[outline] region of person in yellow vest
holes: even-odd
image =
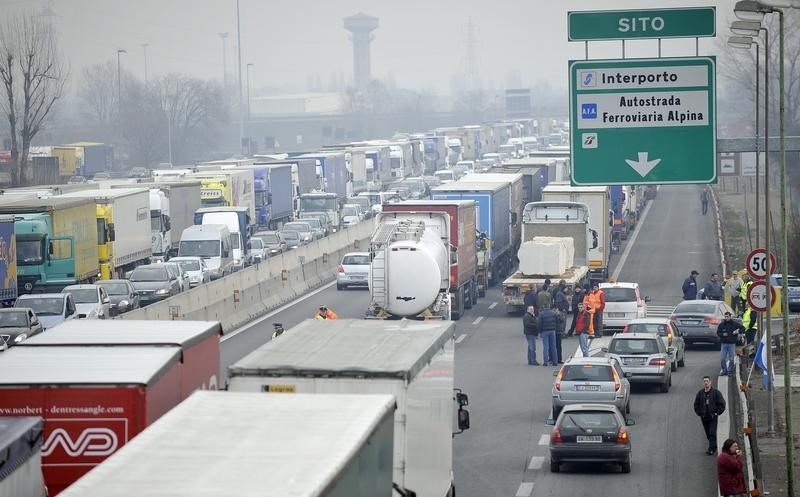
[[[315,313],[314,318],[320,320],[328,320],[326,319],[334,320],[338,319],[338,315],[335,312],[323,305],[324,306],[320,306],[319,310]]]
[[[747,307],[747,292],[749,288],[753,283],[753,282],[749,274],[743,274],[743,281],[739,295],[740,303],[741,301],[740,308],[740,316],[743,311],[741,310]]]
[[[758,323],[759,317],[758,312],[754,311],[750,306],[746,306],[742,318],[742,323],[746,330],[746,344],[752,343],[755,338],[757,334],[758,328]]]

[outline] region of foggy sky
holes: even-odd
[[[342,72],[347,80],[352,78],[352,46],[341,19],[360,12],[380,18],[372,46],[372,77],[384,79],[391,74],[398,87],[449,93],[452,74],[464,71],[468,19],[476,25],[476,62],[484,86],[503,87],[509,73],[517,70],[524,87],[544,80],[556,88],[566,88],[567,60],[584,58],[584,43],[566,42],[567,10],[633,9],[717,5],[717,35],[727,39],[734,1],[713,0],[495,0],[394,0],[240,0],[243,80],[245,63],[251,63],[251,86],[256,95],[261,87],[274,87],[286,91],[305,91],[308,75],[319,75],[324,86],[332,73]],[[143,43],[147,43],[148,77],[174,72],[222,80],[222,41],[218,33],[226,32],[228,78],[236,78],[236,0],[0,0],[0,9],[6,13],[24,9],[40,12],[49,5],[58,34],[61,51],[70,62],[73,84],[85,66],[117,58],[117,49],[128,50],[121,57],[122,65],[142,79],[144,75]],[[663,40],[662,56],[694,55],[695,40]],[[621,58],[621,42],[592,42],[589,51],[590,58]],[[656,40],[626,42],[626,57],[657,57]],[[717,38],[700,38],[700,55],[714,54],[719,48]]]

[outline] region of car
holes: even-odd
[[[567,463],[602,463],[619,464],[622,473],[629,473],[631,469],[631,438],[626,426],[635,425],[635,420],[624,416],[616,406],[605,404],[583,403],[566,406],[557,419],[548,420],[548,424],[553,425],[549,441],[550,471],[555,473],[560,472],[562,464]]]
[[[140,307],[139,295],[131,282],[125,279],[112,279],[97,281],[96,284],[105,290],[110,300],[110,310],[113,317]]]
[[[787,279],[788,295],[788,304],[789,310],[795,312],[800,310],[800,278],[793,275],[788,275]],[[782,286],[782,274],[771,274],[771,284],[778,289]]]
[[[457,179],[456,178],[455,173],[450,168],[445,170],[438,170],[434,172],[434,176],[438,179],[439,184],[443,184],[453,182]]]
[[[341,211],[342,227],[345,228],[354,226],[360,222],[363,218],[360,208],[358,204],[344,204]]]
[[[180,291],[182,292],[187,290],[191,287],[189,275],[185,271],[182,266],[175,262],[170,259],[169,261],[163,263],[171,273],[177,277],[180,284]]]
[[[463,160],[457,162],[453,168],[456,172],[463,169],[465,174],[474,172],[475,166],[475,161],[469,160]]]
[[[465,164],[461,164],[461,161],[451,168],[451,170],[453,173],[456,180],[457,180],[474,170],[474,165],[471,167]],[[467,162],[472,162],[471,160]]]
[[[70,184],[77,184],[88,183],[87,178],[79,175],[69,176],[67,183]]]
[[[282,227],[282,231],[290,230],[298,232],[304,245],[310,243],[314,240],[314,236],[313,229],[310,224],[306,222],[296,221],[291,221],[293,222],[285,223]]]
[[[31,308],[36,314],[44,330],[50,329],[66,320],[75,318],[77,314],[77,310],[74,297],[69,293],[44,293],[42,294],[25,294],[18,297],[14,305],[15,308]]]
[[[374,212],[371,207],[372,207],[368,198],[360,196],[353,197],[348,197],[346,201],[347,204],[358,204],[364,214],[364,219],[369,219],[374,217]]]
[[[264,231],[255,233],[253,236],[261,239],[264,243],[267,256],[273,256],[285,252],[288,248],[287,243],[283,239],[279,231]]]
[[[327,213],[323,212],[314,212],[310,213],[306,213],[304,218],[301,220],[306,220],[310,218],[318,219],[323,229],[324,234],[323,237],[328,235],[334,232],[333,225],[331,220]]]
[[[647,304],[650,300],[649,296],[641,297],[638,283],[632,282],[610,282],[608,283],[599,283],[599,289],[605,294],[605,308],[602,315],[602,327],[604,331],[607,330],[622,329],[631,319],[644,318],[647,314]]]
[[[312,228],[313,235],[316,240],[323,238],[327,235],[327,227],[323,225],[320,219],[316,217],[306,217],[295,220],[308,223]]]
[[[607,356],[622,365],[622,369],[631,383],[657,383],[662,393],[667,393],[671,386],[671,361],[669,353],[658,335],[651,333],[619,333],[614,335],[607,347],[601,349]]]
[[[17,344],[31,337],[43,332],[43,327],[35,313],[31,308],[21,307],[16,308],[8,308],[0,309],[0,350],[4,349]]]
[[[370,254],[367,252],[351,252],[344,255],[337,269],[337,290],[342,290],[352,286],[368,287],[368,277],[370,266]]]
[[[93,176],[92,181],[103,181],[112,179],[111,173],[107,172],[98,172]]]
[[[281,238],[285,241],[289,250],[294,249],[306,244],[301,237],[299,232],[292,230],[287,230],[281,229],[280,234]]]
[[[251,237],[248,241],[248,250],[253,263],[260,263],[268,257],[266,253],[266,247],[263,241],[259,238],[255,237]]]
[[[211,281],[211,272],[202,257],[196,256],[180,256],[171,258],[169,262],[178,264],[182,270],[189,278],[189,286],[194,287]]]
[[[682,334],[675,324],[668,319],[664,318],[642,318],[633,320],[624,327],[622,333],[652,333],[656,334],[660,337],[670,356],[670,363],[672,371],[677,371],[678,367],[685,367],[685,343]]]
[[[563,408],[567,405],[579,403],[598,403],[615,405],[619,409],[626,414],[630,414],[630,384],[628,380],[629,375],[623,371],[619,362],[611,358],[605,357],[574,357],[567,360],[559,370],[553,371],[556,379],[552,388],[552,418],[556,419]]]
[[[716,332],[718,326],[724,318],[724,313],[729,312],[735,315],[729,305],[722,301],[708,300],[685,300],[677,305],[673,310],[669,318],[677,327],[681,333],[687,348],[698,343],[721,344]],[[740,322],[739,318],[734,318],[735,321]]]
[[[110,318],[111,313],[110,308],[110,299],[105,290],[101,286],[94,284],[77,284],[66,286],[61,293],[67,293],[72,294],[75,300],[78,318],[99,319],[105,319]]]
[[[149,304],[160,301],[180,293],[180,282],[177,276],[167,268],[166,264],[161,263],[157,264],[150,264],[138,266],[133,270],[128,278],[135,288],[140,298],[140,305],[143,307]]]
[[[145,167],[133,167],[129,173],[129,177],[134,178],[149,178],[149,170]]]

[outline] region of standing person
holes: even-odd
[[[543,365],[546,366],[548,365],[557,366],[556,330],[557,328],[557,313],[548,307],[539,310],[538,319],[537,323],[542,337],[543,351]]]
[[[741,316],[744,310],[744,307],[741,303],[740,294],[743,281],[735,271],[724,285],[725,292],[730,296],[731,306],[733,310],[736,314]]]
[[[548,277],[544,282],[540,290],[537,294],[536,299],[537,302],[536,307],[537,314],[546,308],[550,308],[552,305],[552,297],[549,289],[550,287],[551,281]]]
[[[744,311],[742,315],[742,324],[745,328],[746,340],[746,344],[752,343],[758,331],[758,323],[759,317],[758,312],[754,311],[750,306],[745,305]]]
[[[523,316],[523,329],[528,345],[528,365],[540,365],[536,359],[536,339],[539,333],[538,321],[534,313],[535,311],[534,306],[531,305],[526,308],[526,311]]]
[[[596,333],[600,336],[599,330],[597,327],[597,320],[596,313],[600,306],[600,297],[598,293],[599,288],[597,284],[594,284],[591,289],[586,295],[583,300],[584,308],[589,311],[591,318],[589,325],[589,331],[592,335]]]
[[[713,388],[711,380],[709,376],[703,376],[703,387],[697,394],[694,401],[694,411],[700,417],[708,442],[708,448],[705,454],[712,455],[717,451],[717,442],[716,435],[718,420],[718,416],[725,412],[726,404],[724,398],[719,390]]]
[[[727,311],[724,314],[724,319],[718,326],[717,331],[717,335],[720,339],[721,345],[720,360],[721,366],[720,375],[730,375],[734,373],[734,360],[738,335],[747,333],[743,325],[732,319],[731,312]]]
[[[723,284],[719,281],[719,277],[717,273],[712,273],[710,279],[704,287],[704,299],[722,301],[724,297],[722,285]]]
[[[576,331],[576,320],[583,307],[583,302],[584,292],[582,287],[577,284],[574,288],[574,293],[572,297],[572,321],[569,329],[567,333],[568,337],[572,336]]]
[[[708,210],[709,196],[708,190],[704,187],[701,193],[701,201],[702,215],[706,215]]]
[[[717,460],[717,470],[720,495],[724,497],[742,497],[746,492],[743,468],[743,462],[742,451],[739,449],[738,442],[732,439],[728,439],[723,443],[722,450]]]
[[[603,313],[606,305],[605,294],[599,287],[599,285],[594,285],[599,299],[599,307],[595,313],[595,331],[599,336],[603,336],[604,332],[603,327]]]
[[[534,290],[534,286],[529,286],[523,297],[523,301],[525,309],[526,309],[530,306],[536,307],[536,291]]]
[[[589,335],[588,325],[591,320],[591,316],[587,310],[584,307],[583,303],[577,304],[578,309],[578,313],[573,323],[575,332],[578,336],[580,349],[583,357],[589,357],[589,348],[588,346],[590,334]]]
[[[750,287],[753,283],[752,279],[748,273],[745,273],[742,278],[743,278],[743,282],[741,286],[741,290],[739,294],[740,301],[743,307],[747,302],[747,293]]]
[[[319,307],[319,310],[315,313],[314,318],[320,320],[334,320],[338,319],[338,315],[332,310],[327,308],[328,307],[324,305]]]
[[[692,270],[689,276],[684,281],[682,286],[683,298],[685,300],[692,300],[696,299],[697,295],[697,283],[696,279],[699,274],[699,272],[695,270]]]

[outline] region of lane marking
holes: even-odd
[[[461,334],[455,339],[455,343],[458,344],[464,340],[467,336],[467,334]]]
[[[638,228],[634,230],[634,234],[629,240],[621,257],[618,264],[611,277],[617,280],[622,269],[636,240],[648,213],[654,202],[649,201],[638,222]]]
[[[520,485],[514,497],[528,497],[532,494],[534,483],[532,482],[524,482],[520,484]]]
[[[488,310],[489,308],[490,310],[496,307],[497,306],[497,302],[494,302],[488,306]]]
[[[472,322],[472,325],[477,325],[485,318],[482,316],[477,318]]]
[[[545,457],[541,456],[533,456],[528,467],[528,469],[533,470],[540,470],[543,465]]]
[[[265,315],[243,326],[224,336],[220,340],[221,343],[256,325],[293,306],[298,303],[303,301],[333,286],[336,282],[335,280],[317,289],[310,293],[306,294],[299,298],[289,302]]]
[[[542,434],[539,440],[538,445],[544,446],[545,445],[549,445],[549,441],[550,435],[548,434]]]

